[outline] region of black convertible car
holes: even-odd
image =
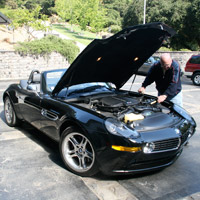
[[[37,69],[32,71],[28,80],[21,80],[19,84],[14,84],[10,85],[3,95],[5,116],[6,121],[9,126],[15,126],[24,120],[31,124],[38,129],[59,143],[61,157],[67,168],[76,174],[83,176],[89,176],[93,175],[99,171],[110,175],[126,173],[136,173],[160,169],[168,166],[174,162],[181,153],[184,145],[195,132],[196,123],[190,115],[182,108],[170,102],[166,101],[161,104],[156,102],[156,97],[135,92],[122,90],[120,89],[134,73],[135,75],[139,68],[154,52],[160,48],[164,40],[174,35],[174,30],[161,23],[150,23],[152,24],[141,25],[130,27],[123,30],[110,38],[99,40],[94,40],[77,58],[67,70],[63,69],[40,72]]]

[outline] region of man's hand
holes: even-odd
[[[145,89],[146,88],[142,87],[138,89],[138,92],[144,94],[145,93]]]
[[[157,102],[160,103],[166,100],[167,96],[165,95],[161,95],[157,97],[159,98],[158,99]]]

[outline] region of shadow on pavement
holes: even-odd
[[[49,155],[49,159],[57,165],[67,170],[60,156],[59,151],[59,144],[29,124],[23,121],[20,125],[19,127],[14,127],[13,129],[19,131],[34,142],[41,146]],[[115,180],[123,180],[130,179],[134,178],[135,179],[150,175],[157,173],[158,172],[151,172],[139,174],[132,175],[134,174],[121,175],[117,175],[111,176],[105,175],[100,172],[92,177],[97,180],[102,180],[106,181]],[[0,117],[5,124],[6,124],[3,110],[0,114]]]
[[[61,159],[59,152],[59,147],[58,143],[53,140],[29,124],[23,121],[22,121],[18,127],[13,127],[12,129],[20,131],[23,134],[28,138],[42,147],[45,151],[49,153],[49,156],[50,160],[61,167],[66,169]],[[0,113],[0,117],[5,124],[6,124],[4,115],[4,111],[3,111]]]
[[[159,173],[159,172],[163,170],[164,169],[160,169],[160,170],[149,172],[144,172],[136,174],[132,174],[118,175],[108,176],[110,175],[105,175],[100,172],[92,177],[90,178],[93,178],[97,180],[110,181],[118,181],[122,180],[135,179],[144,177]]]

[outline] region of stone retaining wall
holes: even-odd
[[[37,69],[41,71],[52,69],[62,68],[66,68],[70,65],[69,64],[66,59],[59,54],[55,52],[48,56],[32,56],[34,55],[24,56],[19,54],[13,51],[0,51],[0,80],[21,79],[27,79],[30,73],[33,69]],[[197,54],[200,52],[169,52],[173,58],[179,62],[183,71],[184,71],[185,64],[192,54]],[[160,56],[163,52],[157,52],[153,55],[157,56]]]
[[[0,80],[21,79],[26,79],[29,77],[30,73],[33,69],[37,69],[40,71],[62,68],[67,68],[69,65],[68,61],[62,56],[58,53],[55,53],[55,52],[48,56],[37,56],[29,55],[27,56],[21,55],[13,51],[0,51]]]
[[[196,51],[190,52],[183,52],[185,51],[181,52],[178,51],[174,52],[159,52],[161,51],[157,52],[153,55],[157,56],[161,57],[159,56],[163,53],[170,53],[172,58],[178,61],[181,67],[182,71],[184,71],[185,66],[188,60],[191,56],[191,55],[195,54],[195,55],[200,53],[200,52]]]

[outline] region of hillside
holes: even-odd
[[[28,35],[24,29],[22,28],[18,28],[20,29],[13,31],[15,32],[8,30],[6,26],[0,26],[0,50],[14,50],[14,46],[17,42],[21,42],[29,40],[28,39]]]

